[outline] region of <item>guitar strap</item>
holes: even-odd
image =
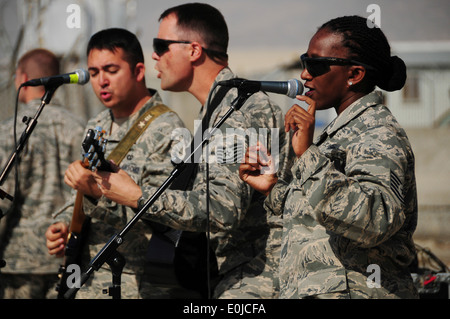
[[[158,104],[160,105],[153,106],[142,115],[138,119],[124,137],[114,149],[106,159],[111,160],[117,165],[121,162],[126,155],[128,153],[132,146],[147,128],[153,120],[162,114],[172,110],[164,104]]]
[[[187,150],[186,154],[190,154],[191,150],[195,150],[196,145],[195,145],[194,141],[203,141],[203,129],[208,128],[210,119],[214,111],[218,106],[230,88],[222,86],[215,95],[208,108],[200,126],[195,133],[190,146]],[[173,190],[187,190],[190,184],[193,180],[197,172],[198,168],[198,162],[202,151],[201,147],[195,155],[191,163],[186,163],[185,167],[178,177],[172,182],[169,188]]]
[[[111,160],[118,166],[136,141],[155,118],[162,114],[171,111],[168,107],[162,104],[160,104],[152,107],[143,114],[138,119],[124,137],[106,159]],[[84,223],[84,215],[82,212],[82,197],[77,194],[78,200],[75,201],[71,225],[71,229],[77,230],[75,231],[80,233]]]

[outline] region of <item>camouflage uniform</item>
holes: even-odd
[[[170,112],[157,116],[132,147],[120,164],[121,168],[128,173],[138,185],[160,186],[174,168],[171,162],[170,152],[174,142],[171,137],[172,132],[177,128],[184,127],[183,123],[176,113]],[[130,230],[125,237],[123,243],[118,250],[126,260],[122,275],[122,299],[134,298],[169,297],[164,292],[152,287],[141,280],[145,261],[145,254],[152,231],[146,222],[139,220]],[[95,202],[85,196],[83,203],[85,213],[92,219],[87,240],[90,255],[85,257],[86,262],[95,257],[113,235],[119,232],[135,215],[135,211],[130,208],[116,203],[104,197]],[[137,113],[132,116],[110,135],[112,123],[112,116],[109,110],[105,110],[88,122],[87,129],[101,126],[106,132],[105,137],[108,141],[105,156],[109,155],[132,126],[138,117],[147,111],[151,107],[162,103],[160,96],[156,91],[152,91],[152,97]],[[89,280],[77,293],[76,298],[112,298],[106,295],[101,291],[112,285],[112,275],[109,266],[105,263],[101,269],[91,275]],[[73,199],[63,209],[58,215],[58,219],[70,220],[73,210]],[[87,265],[83,265],[82,272],[86,270]]]
[[[10,294],[5,291],[4,298],[44,298],[49,283],[37,277],[48,275],[55,281],[60,262],[48,254],[46,246],[45,231],[53,222],[52,215],[65,201],[70,199],[70,189],[64,182],[64,173],[69,164],[80,157],[79,149],[83,137],[84,121],[55,104],[45,106],[38,119],[38,123],[22,152],[19,170],[20,194],[17,205],[14,209],[8,200],[0,200],[0,207],[5,214],[10,207],[7,216],[1,219],[0,240],[2,257],[7,263],[6,267],[1,269],[0,284],[3,292],[4,285],[8,280],[12,286],[22,287],[20,291]],[[13,119],[9,119],[0,125],[0,162],[3,170],[14,148]],[[17,133],[19,139],[26,126],[21,120],[25,116],[34,117],[41,102],[40,100],[34,100],[26,105],[20,105],[18,114]],[[6,182],[1,188],[14,196],[15,174],[14,166]],[[21,275],[26,281],[19,285]],[[32,294],[25,291],[36,291]]]
[[[297,160],[292,169],[294,180],[288,185],[279,181],[266,200],[267,207],[275,213],[283,212],[285,220],[280,268],[281,298],[320,297],[335,298],[413,298],[417,296],[408,267],[414,256],[415,252],[412,236],[417,224],[417,200],[414,170],[414,155],[405,133],[388,109],[381,104],[381,95],[377,92],[372,92],[351,105],[334,120],[316,140],[314,144]],[[369,288],[377,283],[373,267],[378,267],[379,288]]]
[[[285,179],[290,172],[287,153],[291,150],[289,138],[284,131],[282,112],[264,93],[259,92],[251,96],[240,110],[235,111],[220,128],[221,135],[214,134],[210,141],[209,172],[211,245],[215,251],[222,280],[217,286],[213,298],[277,298],[279,291],[278,278],[275,274],[278,267],[281,243],[282,219],[278,216],[268,216],[263,208],[257,209],[251,201],[254,190],[239,178],[239,168],[243,154],[248,144],[243,145],[236,142],[232,137],[239,135],[237,131],[231,132],[231,129],[276,128],[274,139],[278,139],[280,156],[278,174]],[[149,210],[145,217],[175,228],[190,231],[206,231],[206,165],[204,160],[200,165],[191,191],[166,190]],[[226,95],[217,109],[213,113],[209,124],[211,128],[226,113],[237,95],[237,89],[232,89]],[[233,78],[234,74],[226,67],[216,78],[216,82]],[[143,188],[144,197],[148,198],[154,192],[154,188]],[[232,162],[223,159],[236,156]],[[202,108],[202,114],[206,108]],[[271,141],[270,137],[266,140]]]

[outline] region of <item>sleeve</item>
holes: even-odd
[[[288,190],[288,183],[280,178],[269,194],[266,198],[264,205],[267,211],[270,211],[273,215],[282,216],[283,214],[286,199]]]
[[[250,188],[239,178],[239,163],[217,163],[214,158],[208,163],[200,163],[196,177],[194,181],[192,190],[186,191],[168,189],[164,192],[160,196],[150,208],[149,213],[146,217],[153,221],[161,223],[174,228],[190,231],[206,231],[207,227],[207,186],[209,189],[209,201],[210,223],[212,231],[226,230],[234,228],[239,221],[243,218],[243,215],[250,202],[251,192]],[[155,187],[142,186],[143,198],[149,198],[156,191]],[[208,174],[208,181],[206,176]]]
[[[258,134],[263,129],[270,133],[270,129],[277,127],[268,97],[261,94],[256,96],[252,96],[240,110],[234,112],[232,116],[213,134],[208,147],[203,148],[203,161],[199,164],[199,168],[191,191],[167,190],[157,199],[149,209],[146,218],[174,228],[189,231],[207,231],[208,217],[211,232],[226,231],[234,228],[245,219],[247,210],[251,202],[253,191],[239,176],[239,167],[246,149],[252,139],[252,133]],[[142,187],[143,197],[148,198],[155,192],[155,188],[149,187]],[[220,111],[212,115],[212,121],[220,119],[229,108],[223,106]],[[234,98],[228,94],[225,98],[224,106]],[[207,186],[209,190],[209,200],[207,203]],[[206,153],[210,157],[205,157]]]
[[[385,142],[389,139],[378,138],[383,135],[372,132],[364,134],[359,143],[351,143],[346,151],[345,166],[340,171],[336,160],[332,156],[323,154],[317,146],[313,145],[301,156],[293,169],[299,179],[304,193],[319,223],[332,232],[358,242],[363,247],[370,247],[375,246],[388,239],[400,229],[405,220],[402,190],[402,186],[405,180],[405,155],[401,147],[396,147],[395,136],[390,136],[390,142]]]
[[[133,180],[140,186],[144,188],[148,188],[159,187],[169,176],[174,167],[171,161],[171,157],[173,149],[178,142],[172,138],[172,134],[175,130],[185,127],[180,118],[174,112],[169,112],[161,115],[151,123],[144,133],[139,138],[122,161],[119,166],[128,173]],[[86,212],[91,216],[93,212],[108,211],[106,212],[120,211],[120,205],[103,196],[97,201],[93,201],[85,198],[83,206]]]

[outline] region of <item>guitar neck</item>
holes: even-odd
[[[81,192],[77,192],[75,201],[71,224],[70,225],[70,232],[81,233],[82,227],[86,217],[83,210],[82,205],[83,207],[83,195]]]

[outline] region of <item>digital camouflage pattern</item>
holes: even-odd
[[[37,121],[37,124],[21,154],[19,170],[20,196],[17,197],[18,203],[14,209],[10,200],[0,200],[0,207],[6,216],[1,219],[0,240],[2,258],[8,263],[0,272],[11,274],[56,274],[60,263],[49,255],[46,246],[45,232],[54,221],[51,215],[71,197],[70,189],[64,182],[64,174],[66,169],[71,162],[80,158],[80,145],[83,137],[84,121],[55,103],[45,106]],[[2,171],[14,148],[13,117],[2,123],[0,127],[0,162]],[[19,104],[19,110],[17,118],[17,137],[19,140],[27,125],[21,121],[24,116],[33,118],[42,102],[38,99],[25,104]],[[15,176],[14,166],[1,189],[14,196]]]
[[[267,207],[275,213],[283,213],[285,220],[280,268],[281,298],[325,297],[334,298],[416,298],[417,294],[407,267],[414,258],[415,251],[412,236],[417,224],[417,201],[413,152],[405,133],[388,109],[382,105],[380,92],[372,92],[351,105],[334,120],[315,141],[313,145],[297,160],[292,169],[293,181],[288,185],[282,182],[278,183],[266,200]],[[380,288],[373,288],[373,272],[370,264],[379,267]]]
[[[239,178],[239,167],[242,161],[242,157],[248,145],[248,139],[244,144],[237,142],[238,130],[266,128],[269,133],[276,132],[277,136],[268,136],[266,141],[277,140],[279,150],[272,150],[272,154],[279,153],[279,165],[278,174],[283,178],[289,179],[290,167],[287,154],[291,150],[289,136],[284,133],[284,119],[281,109],[271,101],[266,94],[260,92],[251,96],[240,110],[235,111],[220,128],[220,134],[213,134],[209,146],[209,174],[211,245],[215,252],[222,278],[215,290],[213,298],[277,298],[279,291],[277,271],[278,267],[281,243],[282,220],[280,216],[268,216],[262,205],[262,199],[259,203],[251,202],[254,190]],[[207,231],[206,194],[206,166],[204,156],[190,191],[166,190],[146,214],[146,218],[179,229],[190,231]],[[229,109],[233,101],[237,96],[237,89],[231,89],[224,98],[212,115],[209,127],[213,127]],[[216,82],[233,78],[233,74],[229,68],[224,68],[216,78]],[[143,187],[144,198],[148,198],[156,189],[152,187]],[[233,161],[225,161],[233,156],[237,158]],[[204,107],[200,113],[206,112]],[[279,130],[270,131],[275,128]]]
[[[154,119],[132,147],[120,164],[121,168],[128,173],[139,186],[150,185],[158,188],[167,178],[174,168],[171,162],[171,150],[175,143],[171,138],[171,134],[175,129],[184,127],[183,123],[175,112],[167,112]],[[119,232],[134,216],[136,212],[130,208],[116,203],[104,197],[95,202],[84,196],[83,206],[86,214],[91,220],[87,242],[89,250],[85,258],[86,264],[81,268],[82,273],[87,270],[87,263],[96,256],[113,235]],[[139,220],[128,232],[118,250],[126,260],[123,276],[122,298],[127,298],[132,296],[142,298],[163,297],[156,288],[142,289],[145,285],[140,279],[143,272],[145,260],[145,255],[152,230],[146,222]],[[153,106],[163,104],[160,96],[156,91],[152,91],[153,96],[137,113],[132,116],[111,134],[112,116],[109,110],[105,110],[88,122],[86,130],[100,126],[107,132],[104,136],[108,141],[105,153],[106,158],[126,134],[136,120],[140,116]],[[93,274],[90,280],[80,290],[77,294],[76,298],[112,298],[103,294],[102,290],[111,285],[112,277],[109,266],[105,263],[101,269]],[[74,198],[56,215],[58,219],[69,221],[72,215]]]

